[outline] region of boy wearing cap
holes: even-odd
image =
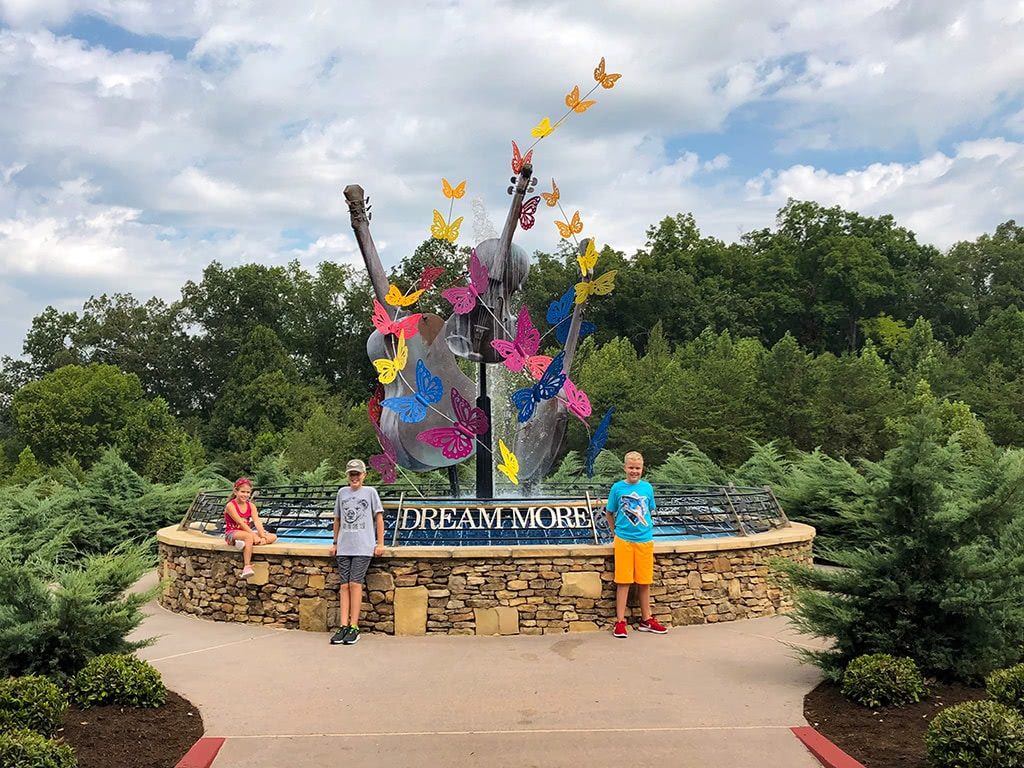
[[[334,510],[332,556],[336,556],[341,577],[340,594],[340,621],[342,625],[331,639],[331,644],[355,644],[359,638],[358,624],[362,601],[362,586],[371,558],[383,554],[384,525],[382,504],[375,488],[362,485],[367,469],[362,460],[352,459],[346,465],[348,485],[339,489]]]

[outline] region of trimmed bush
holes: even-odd
[[[925,738],[929,763],[934,768],[1024,768],[1024,718],[1014,710],[993,700],[966,702],[948,707],[939,713],[929,725]]]
[[[60,740],[49,739],[34,731],[27,729],[15,729],[0,734],[0,766],[7,768],[76,768],[77,761],[73,748]]]
[[[159,672],[150,664],[133,656],[117,654],[106,654],[92,658],[71,682],[71,696],[77,705],[87,707],[114,704],[136,707],[158,707],[166,701],[166,691]]]
[[[68,707],[67,697],[53,682],[42,676],[26,676],[0,680],[0,730],[8,730],[16,728],[27,728],[48,736],[56,732]]]
[[[860,705],[871,708],[901,706],[920,701],[927,693],[922,677],[913,660],[905,657],[897,658],[887,654],[869,654],[853,659],[846,668],[842,681],[842,694]]]
[[[989,696],[996,701],[1019,710],[1024,710],[1024,664],[1019,664],[1012,667],[995,671],[986,678],[986,690]]]

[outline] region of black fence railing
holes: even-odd
[[[437,495],[389,494],[386,487],[379,488],[385,507],[385,543],[398,546],[446,546],[608,543],[611,539],[604,510],[606,487],[552,484],[543,486],[543,495],[481,501],[470,498],[453,499],[446,495],[447,488],[429,489]],[[659,485],[656,489],[657,508],[653,516],[655,539],[673,539],[754,534],[789,525],[784,512],[769,487]],[[329,544],[337,486],[290,485],[258,489],[252,498],[266,527],[287,541]],[[225,489],[198,493],[180,525],[215,535],[223,535],[225,506],[231,494]],[[540,515],[535,526],[526,524],[528,508],[552,510],[549,516]],[[448,518],[422,519],[417,510],[451,510]],[[454,525],[467,508],[474,515],[463,526]],[[572,515],[559,519],[557,510],[575,509]],[[495,506],[510,510],[505,514],[494,514]]]

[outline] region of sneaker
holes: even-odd
[[[355,626],[352,626],[342,641],[342,644],[350,645],[358,642],[360,634],[359,628]]]
[[[652,617],[648,619],[640,621],[636,628],[640,631],[654,633],[657,634],[667,634],[667,629],[654,618]]]
[[[247,566],[242,569],[241,574],[241,578],[248,578],[256,574],[251,566]]]
[[[615,624],[613,632],[613,636],[617,638],[627,638],[627,626],[625,621],[620,621]]]
[[[339,628],[337,631],[332,637],[330,641],[331,644],[343,644],[347,635],[352,628],[346,625]]]

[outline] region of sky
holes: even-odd
[[[788,198],[807,199],[872,215],[891,213],[923,241],[945,249],[1024,216],[1024,11],[1023,0],[737,0],[541,2],[316,2],[0,0],[0,354],[17,355],[32,317],[49,305],[78,311],[89,296],[119,292],[171,300],[210,263],[282,265],[296,259],[309,269],[326,260],[361,265],[341,191],[346,184],[360,183],[373,200],[372,233],[386,267],[396,263],[429,236],[433,208],[448,213],[440,179],[468,184],[452,215],[465,217],[458,244],[471,245],[505,221],[512,139],[525,149],[540,118],[558,119],[573,85],[589,91],[599,59],[622,78],[609,90],[598,88],[589,111],[573,115],[535,147],[534,168],[542,192],[556,179],[566,214],[579,210],[586,235],[631,255],[645,244],[647,229],[669,214],[693,213],[702,232],[730,243],[753,229],[769,227]],[[557,248],[556,211],[541,204],[535,228],[515,236],[528,251]]]

